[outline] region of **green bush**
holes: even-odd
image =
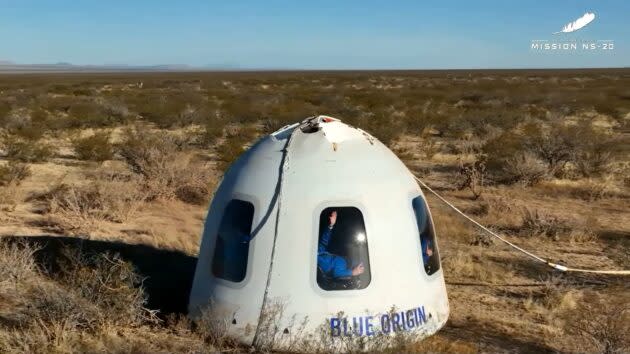
[[[153,164],[154,154],[157,150],[165,152],[167,149],[169,154],[177,152],[177,147],[167,138],[166,134],[153,132],[147,127],[143,125],[136,125],[134,126],[125,128],[123,132],[123,141],[116,146],[117,151],[129,166],[132,172],[148,177],[147,165]]]
[[[11,110],[11,106],[9,103],[5,102],[0,102],[0,127],[4,127],[6,123],[7,119],[6,119]]]
[[[587,119],[575,124],[570,124],[558,119],[548,123],[538,122],[530,122],[522,126],[520,130],[507,131],[487,141],[483,147],[483,151],[488,157],[488,168],[499,180],[515,182],[522,179],[528,184],[534,183],[548,174],[558,177],[566,176],[565,167],[572,163],[585,178],[606,172],[615,151],[614,145],[615,139],[610,135],[595,129]],[[547,173],[543,167],[541,162],[545,164]]]
[[[38,106],[51,112],[62,112],[67,113],[70,109],[75,100],[73,97],[67,96],[46,96],[38,98],[37,102]]]
[[[70,127],[102,127],[111,125],[114,122],[103,108],[103,107],[94,102],[87,101],[75,103],[69,108],[69,123]]]
[[[217,150],[218,166],[219,170],[226,171],[233,162],[237,160],[240,155],[244,152],[247,145],[253,143],[258,134],[257,129],[252,126],[245,126],[239,128],[232,132],[228,132],[226,139],[215,149]]]
[[[166,94],[147,94],[143,93],[126,99],[131,108],[147,120],[154,123],[161,128],[179,127],[202,121],[205,116],[213,113],[213,104],[204,101],[200,95],[195,92],[185,91]]]
[[[13,135],[4,134],[0,139],[0,145],[5,151],[7,158],[24,162],[43,162],[50,158],[54,153],[52,146],[41,140],[32,140]]]
[[[112,144],[110,142],[110,133],[105,131],[101,132],[98,132],[90,136],[84,137],[83,138],[79,137],[72,140],[72,145],[76,154],[79,159],[83,160],[100,161],[111,160],[114,156]]]
[[[210,118],[210,117],[203,122],[203,129],[202,140],[204,145],[210,145],[214,144],[217,140],[223,136],[225,125],[225,120],[218,118]]]

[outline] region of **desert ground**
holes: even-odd
[[[560,70],[265,72],[6,74],[0,75],[0,353],[110,352],[114,353],[248,351],[211,329],[208,317],[193,322],[186,317],[186,306],[202,228],[209,201],[225,170],[256,139],[278,128],[317,114],[326,114],[366,130],[388,145],[416,175],[468,214],[516,244],[554,262],[585,269],[630,270],[630,69]],[[423,341],[402,343],[394,351],[445,353],[544,352],[630,353],[630,284],[628,276],[564,273],[536,263],[486,235],[426,193],[434,218],[451,309],[449,323],[436,335]]]

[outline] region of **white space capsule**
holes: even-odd
[[[262,349],[302,351],[324,350],[345,351],[357,343],[366,349],[388,346],[388,339],[402,334],[420,338],[433,334],[446,323],[449,311],[447,296],[432,220],[423,194],[410,171],[389,149],[368,133],[326,116],[317,116],[286,127],[260,140],[242,155],[227,171],[212,201],[205,224],[189,305],[191,316],[199,316],[203,311],[213,327],[242,343]]]

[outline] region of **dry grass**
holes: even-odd
[[[507,265],[494,264],[486,258],[482,250],[471,248],[466,251],[458,251],[447,258],[443,262],[446,274],[449,274],[449,279],[455,280],[476,281],[483,283],[494,283],[499,284],[504,283],[514,276]]]
[[[25,192],[19,188],[22,181],[30,176],[31,172],[29,166],[25,164],[13,161],[10,161],[4,165],[0,165],[0,211],[7,212],[13,211],[23,200]]]
[[[20,182],[31,175],[30,169],[28,165],[26,164],[13,161],[9,161],[8,163],[0,166],[0,186],[14,185],[16,186],[20,184]]]
[[[330,114],[370,132],[394,149],[407,164],[460,208],[515,243],[556,261],[586,268],[626,268],[630,215],[626,207],[630,194],[628,70],[592,71],[529,71],[309,73],[203,73],[99,75],[25,75],[0,77],[0,157],[6,161],[0,162],[0,235],[78,235],[128,249],[146,247],[192,256],[196,252],[207,204],[220,176],[238,156],[261,135],[313,114]],[[556,277],[478,231],[429,196],[452,308],[449,324],[439,334],[421,342],[391,342],[396,350],[414,352],[627,352],[627,285],[617,278],[589,278],[570,274]],[[38,247],[1,243],[0,254],[0,352],[208,352],[218,350],[243,350],[220,333],[221,317],[209,311],[195,324],[180,314],[152,316],[144,300],[155,301],[165,292],[150,292],[138,283],[143,274],[113,253],[86,254],[70,250],[62,255],[54,271],[39,260]],[[137,258],[130,261],[137,267],[148,259]],[[582,89],[586,79],[590,89]]]
[[[125,130],[122,141],[118,147],[121,155],[134,173],[141,177],[148,201],[159,198],[168,199],[176,198],[188,203],[197,204],[206,204],[211,192],[213,178],[210,170],[195,159],[194,154],[183,152],[185,142],[170,134],[159,132],[152,132],[147,127],[135,126]]]
[[[581,300],[565,311],[562,317],[565,332],[577,340],[571,344],[576,351],[591,351],[609,354],[620,353],[626,353],[630,348],[630,339],[628,335],[630,331],[630,300],[627,291],[623,290],[613,298],[603,296],[595,292],[584,293]],[[586,301],[587,296],[590,300]]]
[[[464,340],[454,340],[444,337],[439,334],[419,342],[408,345],[406,348],[402,349],[407,352],[422,353],[448,353],[471,354],[480,352],[478,346]]]
[[[86,235],[98,228],[101,223],[109,222],[114,223],[123,223],[136,215],[146,200],[147,193],[142,190],[140,182],[136,178],[122,179],[110,175],[108,179],[99,179],[80,184],[67,184],[62,180],[54,182],[45,192],[31,196],[30,200],[38,202],[40,211],[48,217],[48,227],[54,227],[57,232],[76,235]]]
[[[115,353],[126,352],[212,352],[227,348],[234,348],[233,344],[224,343],[207,336],[207,328],[204,322],[194,323],[184,318],[174,316],[164,319],[157,318],[155,310],[146,309],[146,295],[142,286],[142,279],[136,272],[132,264],[123,260],[117,254],[86,254],[79,249],[65,248],[53,259],[54,263],[41,263],[42,248],[26,242],[13,242],[1,241],[0,247],[0,297],[4,300],[0,306],[0,350],[4,353],[52,353],[99,352]]]

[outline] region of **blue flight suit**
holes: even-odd
[[[428,265],[428,264],[430,257],[428,254],[428,248],[432,248],[433,249],[431,240],[427,237],[425,235],[421,235],[421,248],[423,261],[425,266]]]
[[[335,278],[343,278],[352,276],[352,270],[348,268],[347,262],[344,257],[343,257],[329,253],[327,250],[332,233],[332,228],[327,227],[323,232],[319,240],[318,249],[318,254],[317,263],[322,272]]]

